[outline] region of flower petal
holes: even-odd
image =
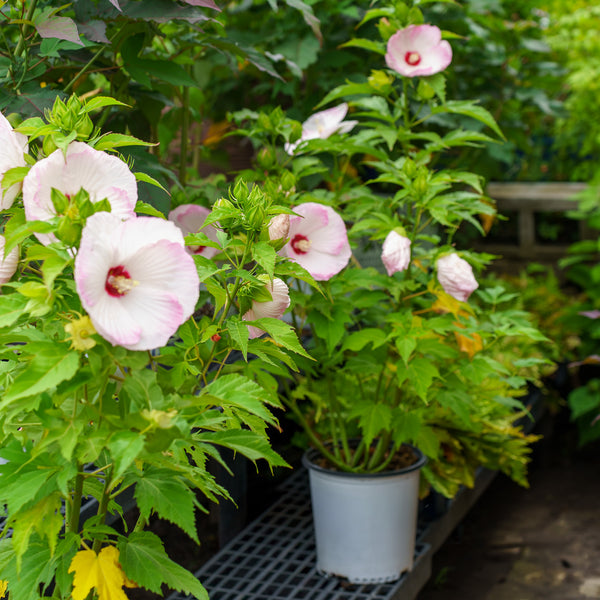
[[[199,294],[199,280],[193,260],[185,250],[181,231],[171,222],[151,217],[141,217],[122,221],[117,215],[101,212],[90,216],[82,233],[82,240],[75,262],[75,278],[78,294],[98,333],[113,344],[120,345],[132,350],[145,350],[164,345],[177,329],[193,313]],[[120,266],[131,281],[131,288],[118,295],[106,288],[110,270]]]
[[[392,35],[388,41],[387,50],[385,57],[386,63],[389,67],[404,76],[410,77],[431,75],[443,71],[452,61],[452,50],[450,44],[446,41],[441,39],[441,31],[437,27],[430,25],[410,25]],[[418,59],[414,64],[407,62],[407,56],[414,53],[418,55]]]
[[[168,219],[176,224],[182,230],[183,236],[201,231],[206,234],[210,240],[217,242],[217,229],[210,224],[203,228],[203,224],[210,212],[209,208],[193,204],[184,204],[176,208],[169,213]],[[186,249],[191,254],[199,254],[207,258],[211,258],[217,254],[220,250],[210,247],[187,246]]]
[[[0,286],[10,280],[16,271],[19,259],[19,252],[18,247],[13,248],[5,257],[5,237],[0,234]]]
[[[115,156],[96,150],[81,142],[72,142],[67,149],[66,159],[61,150],[56,150],[49,156],[37,162],[30,170],[23,182],[23,201],[27,220],[47,220],[55,216],[55,211],[51,198],[51,189],[55,188],[69,196],[75,194],[82,188],[88,192],[93,203],[107,198],[110,204],[112,213],[124,218],[133,217],[137,196],[137,183],[133,174],[122,160]],[[42,243],[48,242],[41,239]]]
[[[0,184],[5,173],[12,168],[26,166],[24,155],[27,151],[27,140],[26,136],[15,132],[6,118],[0,112]],[[13,203],[21,188],[21,184],[15,184],[0,194],[0,210],[8,209]]]

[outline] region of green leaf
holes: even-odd
[[[439,373],[437,367],[430,361],[424,358],[416,358],[407,365],[408,371],[408,377],[420,398],[425,401],[427,400],[427,392],[435,377],[439,377]]]
[[[359,418],[359,425],[361,429],[367,445],[369,445],[382,431],[391,429],[392,413],[391,407],[387,404],[379,403],[365,402],[360,408],[358,412]],[[352,414],[356,414],[354,410]]]
[[[265,389],[253,381],[243,376],[236,374],[228,374],[220,377],[203,388],[199,399],[204,402],[208,398],[212,404],[242,409],[259,417],[269,424],[276,425],[276,420],[266,407],[265,403],[279,406],[277,395],[270,396]]]
[[[281,466],[286,467],[290,465],[274,451],[273,451],[268,441],[260,435],[252,431],[239,429],[237,430],[230,429],[230,430],[211,432],[202,432],[194,435],[194,439],[226,447],[236,452],[239,452],[250,460],[255,461],[262,459],[266,459],[271,466]]]
[[[141,476],[134,477],[136,484],[134,495],[142,517],[147,519],[153,511],[161,517],[178,526],[190,536],[195,542],[199,543],[196,530],[194,508],[194,495],[182,479],[178,478],[175,471],[153,467],[148,467]]]
[[[169,588],[192,595],[198,600],[208,600],[208,594],[198,579],[191,573],[170,559],[164,549],[163,544],[159,537],[148,531],[134,532],[119,542],[118,547],[120,554],[120,563],[127,577],[152,592],[162,595],[161,587],[164,582]]]
[[[483,123],[494,131],[501,139],[506,139],[491,113],[484,108],[470,101],[449,101],[446,104],[432,108],[432,114],[447,113],[459,114],[467,116],[477,120]]]
[[[36,353],[26,369],[17,376],[5,393],[0,404],[0,409],[5,408],[18,399],[39,394],[56,386],[60,383],[74,376],[78,370],[80,356],[79,352],[66,350],[67,346],[53,343],[35,343]]]
[[[87,100],[83,106],[83,111],[86,113],[108,106],[121,106],[130,108],[130,106],[111,97],[97,96],[88,100]]]
[[[365,328],[348,335],[342,346],[342,350],[349,350],[359,352],[368,344],[372,343],[372,348],[376,348],[386,342],[386,334],[382,329],[374,328]]]
[[[417,345],[417,340],[413,337],[404,336],[396,339],[396,346],[400,355],[406,366],[408,366],[408,362],[411,356]]]
[[[27,166],[22,167],[15,167],[8,170],[3,173],[5,174],[1,177],[2,185],[2,191],[6,190],[16,183],[21,183],[29,171],[31,167]]]
[[[145,202],[139,200],[136,202],[135,211],[137,213],[155,217],[163,219],[166,219],[165,215],[157,209],[151,205]],[[140,173],[136,174],[136,180],[138,175],[144,175]]]
[[[275,342],[287,349],[308,358],[312,358],[305,350],[300,343],[296,335],[294,328],[288,324],[276,318],[261,318],[253,321],[246,321],[247,324],[250,324],[268,333]]]
[[[365,49],[376,53],[382,55],[386,55],[386,50],[385,45],[381,42],[376,41],[367,39],[356,38],[344,43],[339,46],[341,48],[349,47],[353,47]]]
[[[569,407],[572,411],[571,416],[571,420],[574,420],[587,414],[593,411],[599,411],[600,407],[600,391],[594,391],[588,387],[579,387],[569,394],[568,401]]]
[[[135,372],[135,376],[126,376],[122,386],[120,396],[125,401],[129,401],[132,405],[138,409],[151,408],[160,408],[163,404],[163,393],[161,388],[156,381],[156,373],[148,368]]]
[[[12,294],[4,295],[0,295],[0,327],[5,327],[13,325],[23,313],[23,311],[27,303],[27,299],[20,294],[14,293]]]
[[[63,525],[63,517],[60,511],[61,505],[60,495],[56,492],[44,498],[32,508],[19,514],[17,518],[10,522],[13,529],[13,545],[17,559],[17,569],[21,566],[22,558],[28,547],[30,538],[35,530],[40,537],[46,537],[52,554],[54,554],[58,537]]]
[[[226,325],[227,325],[227,329],[231,337],[236,343],[241,351],[245,361],[247,359],[249,332],[246,322],[242,321],[238,315],[227,320]]]
[[[94,144],[94,148],[97,150],[111,150],[115,148],[127,146],[152,146],[157,144],[146,142],[130,135],[113,133],[109,133],[100,137]]]
[[[289,276],[307,283],[320,292],[323,293],[321,288],[317,281],[302,267],[297,263],[293,261],[284,261],[278,263],[274,273],[281,277]]]
[[[43,543],[36,537],[30,544],[23,558],[20,572],[17,568],[16,558],[10,537],[0,540],[0,572],[3,579],[10,582],[10,597],[21,600],[39,600],[40,596],[39,584],[43,582],[47,585],[52,581],[55,564],[55,560],[51,557],[50,550],[47,544]]]
[[[277,255],[273,247],[267,241],[262,241],[252,245],[252,257],[265,271],[268,276],[272,278],[274,274],[275,264]]]
[[[330,92],[326,96],[321,102],[319,102],[315,108],[319,108],[335,100],[342,98],[346,98],[350,96],[361,95],[371,95],[373,91],[372,87],[367,83],[346,83],[335,88]]]
[[[10,475],[3,475],[3,487],[0,492],[0,496],[2,503],[7,505],[9,513],[15,513],[34,498],[50,477],[55,474],[52,469],[44,468],[40,468],[23,472],[14,473]]]
[[[168,194],[168,190],[158,181],[154,178],[147,174],[142,172],[135,172],[134,174],[137,181],[141,181],[152,185],[159,188]],[[146,206],[150,206],[145,203],[141,203]],[[137,203],[136,205],[136,213],[137,211]],[[161,212],[162,217],[164,217]],[[138,200],[138,204],[140,203]]]
[[[144,449],[145,437],[142,433],[126,430],[114,432],[108,441],[107,446],[111,453],[114,465],[113,475],[113,479],[118,479],[134,461]]]
[[[312,7],[301,0],[284,0],[287,5],[300,11],[306,24],[311,28],[316,38],[317,38],[321,44],[323,39],[320,29],[320,21],[314,14]]]

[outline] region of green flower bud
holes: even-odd
[[[42,147],[45,155],[48,156],[57,149],[57,145],[54,141],[52,134],[51,135],[47,135],[44,139]]]

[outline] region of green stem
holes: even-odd
[[[112,484],[112,468],[109,468],[107,471],[102,492],[102,496],[100,502],[97,514],[100,518],[99,523],[104,524],[107,516],[109,499],[110,499],[110,488]],[[102,544],[102,540],[97,538],[94,541],[92,548],[94,552],[98,553]]]
[[[379,439],[375,450],[372,455],[368,463],[367,468],[370,471],[376,470],[380,470],[380,464],[386,452],[389,448],[390,440],[390,436],[389,432],[385,432]]]
[[[95,52],[91,58],[80,70],[71,80],[65,87],[63,91],[67,94],[71,89],[75,83],[82,75],[86,73],[91,66],[104,51],[106,46],[101,45],[99,49]],[[117,36],[121,31],[121,27],[108,39],[111,44]]]
[[[186,185],[187,173],[187,162],[188,144],[189,126],[190,122],[189,115],[189,87],[183,87],[182,102],[181,136],[179,168],[179,179],[182,185]]]
[[[325,444],[321,440],[312,430],[309,424],[295,402],[288,399],[284,399],[284,402],[293,413],[306,433],[313,446],[321,453],[323,457],[329,460],[333,465],[342,470],[346,471],[353,470],[336,456],[326,448]]]
[[[404,125],[406,129],[410,129],[410,110],[408,94],[408,87],[409,83],[407,78],[405,76],[403,79],[403,99],[404,103],[403,110]]]
[[[71,509],[69,521],[69,530],[74,533],[78,533],[79,529],[79,522],[82,499],[84,476],[81,465],[78,465],[78,473],[75,479],[75,488],[71,503]]]
[[[27,29],[27,23],[23,23],[20,29],[20,35],[14,55],[19,57],[25,49],[25,36]],[[25,21],[31,21],[37,4],[37,0],[32,0],[26,15],[25,17]]]

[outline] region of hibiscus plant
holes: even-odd
[[[229,497],[210,472],[208,460],[224,463],[217,449],[226,448],[272,466],[286,465],[267,442],[268,427],[279,427],[271,409],[280,406],[274,376],[295,368],[295,357],[308,357],[290,326],[277,318],[289,303],[286,283],[297,274],[311,283],[310,275],[277,253],[283,242],[269,240],[268,223],[290,209],[275,205],[268,196],[239,182],[211,213],[198,206],[175,206],[168,219],[154,208],[137,200],[137,181],[153,182],[148,175],[133,172],[115,149],[143,143],[127,135],[100,132],[93,122],[104,108],[121,104],[111,98],[96,96],[83,101],[74,96],[65,102],[58,99],[45,118],[28,118],[15,128],[0,114],[0,177],[2,184],[0,254],[0,527],[0,598],[7,590],[11,599],[126,599],[123,587],[143,587],[156,593],[169,587],[205,599],[207,594],[197,578],[169,558],[161,541],[148,527],[153,515],[168,520],[198,542],[195,514],[204,501]],[[129,530],[122,516],[130,496],[138,519]],[[80,513],[83,502],[93,505],[92,513]],[[246,363],[249,353],[258,358]]]
[[[257,168],[242,175],[267,188],[284,179],[293,190],[285,199],[293,210],[286,242],[280,253],[304,267],[320,284],[321,294],[302,284],[291,289],[293,323],[316,362],[303,362],[303,371],[289,380],[282,400],[303,428],[309,442],[338,470],[373,473],[387,469],[403,443],[416,444],[430,459],[425,476],[440,491],[451,496],[461,483],[472,485],[476,468],[482,464],[502,469],[524,485],[530,438],[512,424],[524,409],[519,399],[527,379],[521,370],[544,360],[494,351],[507,336],[544,340],[523,312],[510,310],[510,295],[500,287],[480,291],[475,271],[482,271],[493,257],[456,246],[454,238],[459,227],[471,226],[484,235],[484,224],[495,216],[493,201],[485,196],[483,180],[478,174],[444,166],[447,151],[502,140],[502,134],[492,116],[475,102],[447,99],[444,72],[452,62],[452,46],[437,27],[425,23],[421,9],[397,0],[366,12],[362,25],[376,23],[381,39],[352,38],[345,46],[377,53],[381,68],[331,90],[317,108],[321,109],[300,125],[278,109],[261,113],[242,111],[233,115],[239,127],[237,133],[249,137],[257,146]],[[462,456],[457,463],[447,459],[449,455]],[[455,116],[464,124],[455,129]]]

